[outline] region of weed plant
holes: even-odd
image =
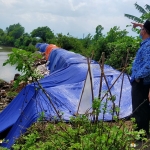
[[[19,137],[14,144],[11,149],[14,150],[36,150],[34,149],[41,150],[130,150],[135,149],[134,146],[135,141],[138,140],[144,141],[144,144],[139,149],[144,149],[147,145],[148,141],[145,137],[144,130],[136,131],[136,127],[134,124],[134,119],[131,119],[131,126],[128,125],[124,119],[119,119],[119,108],[115,104],[115,95],[110,98],[106,98],[106,103],[99,99],[95,98],[92,105],[92,113],[78,114],[70,118],[70,121],[66,123],[62,120],[55,120],[52,122],[45,120],[45,114],[42,112],[37,122],[32,125],[27,131],[27,132]],[[41,76],[34,72],[33,65],[37,57],[30,53],[22,50],[21,54],[19,50],[14,49],[12,54],[9,55],[9,59],[3,65],[9,64],[13,65],[16,64],[16,68],[23,73],[20,79],[15,83],[18,85],[20,81],[28,81],[28,78],[31,77],[36,80]],[[112,122],[105,122],[105,114],[109,112],[112,116]],[[108,101],[112,102],[112,109],[108,111]],[[100,121],[99,116],[103,116]],[[39,88],[43,88],[40,86],[39,84]],[[42,89],[42,90],[44,94],[44,89]]]
[[[124,119],[119,119],[117,115],[113,115],[118,112],[118,108],[112,109],[115,111],[111,111],[113,119],[113,122],[107,122],[103,120],[98,120],[98,116],[102,113],[103,116],[106,111],[107,105],[102,103],[100,99],[95,99],[93,102],[93,114],[88,114],[78,115],[71,117],[69,123],[61,121],[56,123],[57,122],[43,122],[42,116],[44,118],[43,114],[41,115],[39,120],[33,125],[28,130],[25,134],[20,137],[12,147],[12,149],[17,150],[36,150],[34,149],[43,150],[133,150],[136,140],[146,141],[139,149],[143,149],[147,146],[148,140],[144,136],[145,134],[143,130],[139,131],[139,132],[134,130],[136,126],[134,124],[134,119],[131,119],[131,126],[128,125]],[[102,112],[100,107],[103,107]]]

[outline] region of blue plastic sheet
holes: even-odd
[[[38,43],[34,46],[37,48],[38,48],[44,43]]]
[[[58,69],[64,68],[70,65],[75,64],[83,63],[87,63],[87,59],[81,55],[79,54],[77,54],[73,52],[68,51],[63,49],[57,48],[58,49],[53,49],[49,56],[48,61],[50,62],[48,66],[48,68],[51,72],[51,73],[55,71],[56,70],[60,70]]]
[[[45,116],[45,119],[50,120],[57,116],[59,118],[55,110],[57,110],[64,113],[63,118],[67,122],[77,111],[88,70],[87,60],[83,55],[73,53],[63,49],[58,48],[52,51],[49,57],[50,63],[48,67],[51,73],[39,81],[40,84],[45,90],[49,96],[47,97],[39,87],[37,83],[33,83],[26,86],[16,97],[0,114],[0,133],[12,126],[12,127],[5,139],[9,142],[3,142],[2,145],[4,147],[10,148],[18,137],[39,118],[41,113],[44,112]],[[106,81],[105,81],[103,77],[102,84],[102,89],[101,94],[102,98],[106,93],[108,89],[106,82],[107,81],[112,95],[116,96],[115,106],[120,106],[120,110],[119,117],[122,118],[129,116],[132,112],[131,97],[131,88],[128,76],[114,69],[110,66],[104,64],[104,72],[106,77]],[[91,60],[90,66],[92,74],[93,87],[94,97],[97,98],[99,94],[101,72],[99,64],[95,61]],[[112,109],[112,102],[108,100],[108,110],[104,116],[104,120],[111,120],[112,116],[109,110]],[[102,114],[99,115],[99,121],[103,118]],[[122,80],[123,82],[123,88],[121,94],[121,90]],[[103,101],[106,102],[106,96]]]
[[[39,48],[40,52],[45,52],[47,47],[49,44],[43,43],[44,44],[40,44],[38,48]]]

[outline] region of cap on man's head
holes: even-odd
[[[144,27],[147,31],[149,35],[150,33],[150,21],[148,20],[146,20],[146,21],[143,26],[144,26]]]

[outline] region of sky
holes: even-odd
[[[86,36],[90,33],[91,35],[95,35],[95,30],[98,25],[100,25],[104,28],[103,33],[105,36],[111,28],[115,26],[120,27],[120,31],[125,29],[130,33],[127,35],[136,36],[136,34],[132,32],[131,27],[126,27],[126,25],[131,25],[132,20],[128,19],[129,18],[124,17],[124,14],[130,14],[135,16],[140,17],[141,15],[134,5],[136,3],[144,8],[146,4],[149,4],[150,0],[0,0],[0,28],[4,30],[11,25],[19,23],[25,28],[25,32],[30,33],[36,28],[41,27],[47,26],[55,33],[53,34],[61,33],[65,35],[68,33],[73,36],[78,38],[82,38]]]

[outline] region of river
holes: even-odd
[[[2,79],[6,81],[6,82],[10,82],[10,79],[11,81],[14,77],[15,73],[19,73],[17,72],[19,71],[15,70],[15,66],[11,66],[9,65],[3,66],[3,64],[5,61],[6,60],[7,60],[9,52],[10,54],[12,49],[13,48],[0,46],[0,79]]]

